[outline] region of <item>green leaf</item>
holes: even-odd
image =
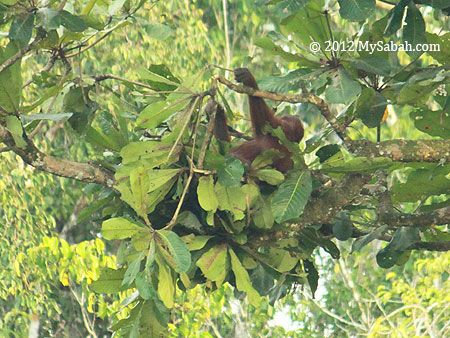
[[[226,166],[220,169],[217,174],[218,176],[218,182],[221,186],[226,187],[237,186],[240,182],[244,173],[244,168],[241,161],[239,159],[232,157],[226,158]]]
[[[22,82],[21,59],[20,57],[13,65],[7,68],[0,73],[0,106],[9,113],[13,113],[18,112],[19,103],[22,96]],[[0,46],[0,64],[2,64],[17,53],[18,49],[14,42],[11,42],[5,47]]]
[[[262,229],[268,229],[272,228],[273,225],[275,220],[274,219],[274,214],[272,210],[272,205],[270,197],[268,198],[263,198],[263,197],[259,199],[259,201],[260,205],[258,207],[255,214],[253,216],[253,222],[255,227]]]
[[[312,186],[311,173],[306,170],[296,172],[282,184],[276,192],[272,200],[272,205],[275,221],[280,224],[290,219],[295,218],[301,215],[312,191]]]
[[[112,218],[103,222],[102,224],[102,228],[101,232],[104,238],[108,240],[118,239],[122,239],[130,237],[139,232],[143,231],[147,231],[146,227],[138,225],[138,223],[134,223],[126,219],[119,217],[115,218]]]
[[[187,248],[191,251],[199,250],[203,248],[205,246],[209,239],[213,238],[213,236],[206,236],[202,235],[198,236],[191,234],[192,235],[185,236],[182,238],[185,242],[187,246]],[[192,237],[189,236],[193,235],[192,236]]]
[[[148,192],[151,192],[159,188],[174,178],[177,174],[181,173],[182,169],[157,169],[155,170],[151,170],[147,172],[149,181],[149,185]]]
[[[316,291],[318,286],[318,282],[319,276],[318,272],[314,264],[309,260],[303,260],[303,264],[305,269],[305,272],[308,273],[307,279],[313,296],[314,297]]]
[[[181,85],[180,84],[174,80],[169,80],[170,76],[168,75],[165,77],[146,69],[142,67],[138,69],[138,71],[139,75],[143,78],[151,81],[158,82],[173,86],[177,88]],[[178,96],[174,96],[174,98],[176,97]]]
[[[191,262],[191,255],[186,245],[182,239],[178,235],[171,231],[163,230],[158,230],[157,232],[165,245],[169,251],[176,264],[175,271],[179,273],[187,272],[190,266]]]
[[[365,57],[361,57],[357,59],[350,59],[349,61],[356,69],[361,70],[365,72],[383,76],[388,76],[391,70],[389,62],[385,59],[379,56],[372,55]]]
[[[167,101],[159,101],[151,104],[146,107],[139,115],[136,121],[138,126],[144,128],[154,129],[173,114],[177,112],[181,111],[186,107],[189,102],[186,100],[189,98],[182,98],[174,103],[167,105]]]
[[[228,249],[231,259],[231,264],[233,272],[235,276],[236,286],[239,291],[246,292],[250,302],[253,306],[258,307],[261,305],[262,298],[254,288],[250,280],[249,275],[246,269],[242,265],[238,258],[234,252],[231,248]]]
[[[269,255],[268,259],[270,259],[271,265],[279,272],[287,272],[294,268],[297,264],[299,259],[295,256],[291,256],[290,252],[282,249],[271,247],[269,251]]]
[[[143,167],[138,167],[131,171],[130,176],[130,181],[131,191],[133,196],[135,209],[138,215],[145,218],[147,214],[147,205],[148,207],[147,193],[149,189],[150,183],[149,178]]]
[[[30,14],[26,14],[28,15],[16,16],[11,25],[9,32],[9,39],[13,41],[18,42],[21,48],[27,46],[31,38],[32,34],[32,30],[34,26],[34,15]]]
[[[339,219],[334,223],[332,229],[333,233],[337,239],[341,241],[345,241],[349,239],[351,237],[353,230],[353,223],[349,220],[351,219]]]
[[[54,9],[46,7],[43,7],[38,9],[36,13],[37,17],[37,26],[41,27],[48,31],[57,29],[61,26],[62,22],[61,18],[58,11]]]
[[[146,300],[157,297],[157,292],[152,285],[148,282],[144,272],[140,272],[136,277],[135,281],[135,285],[141,297]]]
[[[427,109],[420,109],[410,113],[411,118],[414,120],[415,127],[419,130],[432,136],[436,136],[441,137],[445,139],[450,139],[450,112],[440,111],[434,111]]]
[[[406,182],[404,183],[395,182],[392,187],[392,199],[397,202],[416,202],[430,196],[443,194],[447,194],[450,189],[450,180],[448,177],[448,171],[440,172],[433,168],[429,169],[418,169],[409,174]]]
[[[320,163],[322,163],[324,162],[336,154],[340,152],[340,147],[336,144],[332,144],[324,146],[317,150],[316,154],[319,158],[320,159]]]
[[[91,283],[90,287],[93,291],[97,293],[108,294],[116,294],[121,291],[125,290],[129,287],[125,287],[121,284],[125,274],[125,269],[121,269],[117,270],[109,268],[102,268],[100,276],[97,280]]]
[[[406,25],[403,30],[403,42],[406,43],[407,42],[413,46],[413,50],[418,44],[422,44],[426,43],[425,28],[425,22],[421,13],[415,5],[413,1],[409,1],[407,13],[405,20]],[[408,55],[415,57],[423,53],[422,51],[407,51]]]
[[[216,282],[217,286],[219,286],[223,283],[229,268],[229,264],[227,251],[227,247],[224,243],[222,245],[214,247],[210,249],[200,257],[196,264],[201,270],[205,277],[210,280]]]
[[[381,122],[383,118],[387,105],[387,100],[384,96],[377,92],[370,103],[370,107],[362,112],[360,116],[363,123],[369,128],[374,128],[378,126]]]
[[[11,134],[17,147],[21,148],[25,148],[27,145],[27,143],[23,137],[24,133],[22,124],[20,120],[15,116],[11,115],[5,117],[6,127],[6,128]]]
[[[173,277],[170,268],[166,266],[162,260],[157,256],[156,260],[159,268],[158,279],[158,295],[159,297],[167,308],[172,308],[174,305],[175,286]]]
[[[400,0],[395,6],[389,13],[388,15],[389,17],[384,33],[385,36],[389,36],[395,33],[401,28],[405,9],[408,4],[410,0]]]
[[[64,96],[63,105],[63,111],[66,113],[72,113],[72,116],[68,120],[68,121],[74,130],[81,134],[84,134],[92,122],[94,117],[94,112],[98,109],[98,104],[89,98],[89,94],[90,88],[77,86],[71,88],[68,93]]]
[[[199,178],[199,183],[197,188],[198,200],[201,206],[204,210],[209,211],[216,212],[218,205],[219,205],[214,188],[214,177],[211,175],[207,176],[203,176]]]
[[[162,41],[166,40],[166,39],[175,34],[175,30],[168,26],[160,23],[152,23],[148,25],[149,27],[148,34],[151,38]]]
[[[240,186],[224,187],[217,183],[215,187],[215,195],[218,201],[218,208],[221,210],[225,210],[229,211],[233,213],[233,219],[236,221],[241,220],[245,217],[245,213],[247,205],[246,200],[246,196],[242,190]]]
[[[255,175],[259,180],[264,181],[271,185],[275,185],[275,186],[279,185],[283,182],[285,178],[283,174],[280,172],[274,169],[261,169],[257,171],[256,171]]]
[[[334,76],[332,80],[332,85],[327,87],[325,91],[326,100],[330,103],[341,104],[347,104],[351,102],[355,97],[359,95],[361,91],[361,87],[359,83],[350,77],[350,76],[344,68],[340,67],[337,72]]]
[[[361,21],[367,18],[374,12],[375,8],[376,0],[338,0],[340,7],[339,14],[340,12],[341,17],[350,21]]]
[[[255,45],[262,48],[266,51],[273,55],[276,55],[281,57],[285,60],[289,62],[296,62],[300,65],[305,66],[315,66],[317,65],[300,54],[295,54],[284,51],[283,47],[275,45],[269,37],[264,37],[255,41]]]
[[[61,24],[66,28],[73,32],[82,32],[88,28],[88,27],[82,18],[78,16],[76,16],[68,12],[68,11],[63,10],[59,12],[59,15],[61,19]]]
[[[108,14],[111,16],[115,15],[115,14],[121,10],[126,1],[127,0],[113,0],[109,6],[108,9]]]
[[[120,153],[122,158],[123,164],[126,164],[145,159],[151,159],[158,158],[165,155],[167,158],[168,153],[173,146],[156,141],[140,141],[138,142],[131,142],[124,147],[122,149]]]
[[[177,224],[179,224],[188,229],[196,230],[198,232],[202,231],[202,225],[198,218],[193,212],[187,210],[182,212],[181,212],[177,218],[176,223]]]
[[[137,258],[130,263],[125,273],[122,283],[123,286],[130,286],[134,281],[136,277],[140,270],[140,268],[141,262],[144,257],[145,252],[143,251],[142,251]]]
[[[283,19],[292,15],[298,12],[304,8],[305,6],[310,0],[280,0],[282,1],[277,1],[275,6],[274,7],[273,13],[282,19]]]

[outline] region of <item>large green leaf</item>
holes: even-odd
[[[332,85],[327,87],[325,91],[326,100],[330,103],[341,104],[347,104],[351,102],[355,97],[359,95],[361,91],[361,87],[359,83],[350,77],[350,76],[344,68],[340,67],[336,73],[333,77],[332,81]]]
[[[173,146],[156,141],[140,141],[138,142],[131,142],[124,147],[122,149],[120,153],[122,158],[122,163],[126,164],[140,160],[147,159],[156,159],[164,155],[167,157],[168,153]]]
[[[135,209],[139,216],[146,217],[147,213],[148,200],[147,199],[147,193],[149,189],[150,183],[148,175],[143,167],[138,167],[131,171],[130,176],[130,183],[131,191],[133,195]]]
[[[217,198],[216,193],[214,187],[214,177],[211,175],[207,176],[203,176],[199,178],[199,183],[197,188],[198,200],[201,206],[204,210],[209,211],[215,212],[219,204]]]
[[[226,158],[226,166],[220,169],[217,174],[218,178],[218,182],[221,186],[225,187],[229,187],[234,186],[239,184],[244,173],[244,168],[241,161],[239,159],[232,157]]]
[[[175,286],[174,279],[171,271],[169,267],[165,265],[163,260],[157,256],[156,261],[158,265],[158,295],[159,297],[167,308],[171,308],[174,306]]]
[[[215,186],[215,194],[217,198],[218,202],[218,208],[221,210],[227,210],[233,213],[233,219],[236,221],[241,220],[245,217],[245,213],[247,205],[246,200],[246,196],[240,187],[242,186],[224,187],[218,183]]]
[[[130,286],[134,281],[136,277],[140,270],[140,268],[141,262],[144,257],[145,253],[146,252],[142,251],[137,258],[132,261],[129,265],[125,273],[122,283],[122,285],[126,286]]]
[[[21,62],[21,58],[11,66],[4,70],[0,74],[0,106],[8,112],[10,113],[17,112],[22,95],[22,85]],[[5,47],[0,46],[0,64],[1,64],[13,56],[19,51],[15,43],[11,42]]]
[[[426,43],[425,28],[425,22],[422,15],[420,11],[411,0],[408,5],[407,14],[405,20],[406,25],[403,30],[403,44],[407,42],[413,46],[413,51],[406,51],[410,56],[415,57],[423,53],[422,51],[414,51],[414,49],[418,44],[422,44]]]
[[[365,19],[371,15],[374,11],[376,2],[375,0],[338,0],[340,7],[339,11],[342,18],[346,19],[350,21],[361,21]]]
[[[412,118],[417,129],[432,136],[437,136],[446,139],[450,139],[450,112],[440,111],[434,111],[427,109],[420,109],[410,113],[411,118]]]
[[[30,40],[32,35],[32,30],[34,26],[34,15],[30,14],[25,14],[27,15],[18,16],[14,19],[11,25],[9,32],[9,36],[10,40],[17,42],[20,46],[22,48],[26,46]]]
[[[90,287],[94,292],[106,294],[114,294],[120,291],[125,290],[129,287],[122,285],[122,281],[124,277],[125,273],[125,269],[121,269],[117,270],[109,268],[103,268],[101,272],[100,277],[95,281],[91,283]]]
[[[81,32],[87,29],[88,27],[82,18],[78,16],[76,16],[68,12],[68,11],[63,10],[59,12],[59,15],[61,19],[61,24],[66,28],[73,32]]]
[[[176,264],[175,271],[180,273],[187,272],[190,266],[191,262],[191,255],[185,243],[178,235],[171,231],[163,230],[158,230],[157,232],[162,240],[165,246],[174,260]]]
[[[384,31],[384,35],[389,36],[397,32],[397,30],[401,28],[405,9],[410,0],[400,0],[395,6],[389,13],[388,15],[389,17],[388,22]]]
[[[226,245],[221,245],[219,246],[215,246],[210,249],[200,257],[196,264],[201,270],[206,278],[210,280],[215,282],[219,287],[223,282],[227,274],[229,267],[228,253]]]
[[[272,208],[275,220],[277,223],[281,223],[293,218],[295,218],[301,215],[312,191],[312,183],[310,171],[304,170],[293,173],[279,188],[276,192],[272,200]]]
[[[394,183],[392,187],[392,198],[398,202],[415,202],[429,196],[444,194],[447,194],[450,189],[450,180],[448,177],[448,169],[436,167],[438,168],[426,169],[419,169],[410,173],[405,183]]]
[[[142,111],[136,121],[139,127],[152,129],[156,127],[171,116],[171,115],[184,109],[189,102],[186,98],[182,98],[176,102],[168,105],[166,101],[159,101],[149,105]]]
[[[107,220],[102,223],[102,228],[101,232],[104,238],[109,240],[118,239],[122,239],[127,238],[132,236],[138,232],[147,230],[147,228],[142,225],[141,227],[138,223],[134,223],[126,219],[120,217],[112,218]]]
[[[251,283],[249,275],[247,271],[242,264],[234,252],[231,248],[228,249],[231,259],[231,264],[233,272],[235,276],[237,290],[241,291],[246,292],[250,302],[253,306],[257,307],[261,304],[262,298],[254,288]]]

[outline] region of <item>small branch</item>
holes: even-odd
[[[317,106],[318,109],[331,126],[336,133],[347,146],[352,141],[346,133],[346,129],[345,125],[339,124],[329,108],[328,104],[321,98],[311,93],[291,94],[284,94],[258,90],[254,89],[250,87],[237,85],[226,79],[222,76],[218,74],[217,80],[235,92],[246,94],[252,96],[270,99],[276,101],[295,103],[311,103]]]
[[[109,35],[116,29],[117,25],[108,31],[98,39],[92,43],[85,47],[81,49],[77,52],[70,54],[69,54],[65,57],[70,58],[79,55],[91,48],[93,47],[104,39]]]
[[[6,69],[11,66],[17,61],[24,55],[33,49],[34,46],[43,39],[45,35],[43,34],[35,37],[35,39],[25,48],[20,50],[14,55],[8,59],[0,65],[0,73],[4,71]]]
[[[40,70],[39,73],[45,72],[51,70],[53,67],[57,59],[57,55],[56,54],[52,54],[48,62],[45,67]],[[33,79],[31,78],[25,82],[22,88],[25,88],[33,82]]]
[[[450,163],[450,140],[404,140],[398,139],[396,140],[392,140],[375,143],[365,140],[361,140],[351,141],[349,145],[349,149],[358,156],[362,156],[370,158],[383,157],[391,158],[393,161],[404,162],[439,162]]]

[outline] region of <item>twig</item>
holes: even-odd
[[[36,44],[42,40],[45,35],[42,34],[35,37],[35,39],[25,48],[24,49],[20,50],[14,55],[8,59],[0,65],[0,73],[4,71],[6,69],[11,66],[17,61],[24,55],[33,49],[33,48]]]
[[[56,54],[52,54],[49,61],[48,62],[45,67],[40,70],[39,73],[45,72],[51,70],[51,69],[54,65],[57,59],[57,55]],[[25,83],[22,88],[26,88],[27,86],[33,82],[33,80],[32,78],[25,82]]]
[[[194,129],[193,136],[193,142],[192,147],[191,158],[187,157],[190,162],[190,173],[185,185],[183,192],[181,196],[175,212],[170,222],[162,230],[168,230],[172,228],[176,221],[180,211],[191,182],[194,175],[195,169],[194,162],[194,157],[196,141],[197,131],[198,133],[198,127],[200,123],[200,113],[199,115]],[[194,107],[200,98],[201,97],[197,97],[192,107]],[[187,120],[188,121],[190,120],[190,116]]]
[[[177,138],[168,155],[167,160],[169,160],[177,146],[182,136],[188,125],[196,106],[198,101],[200,100],[200,96],[197,96],[196,98],[191,101],[192,102],[190,107],[189,108],[188,114],[186,117],[185,122]]]

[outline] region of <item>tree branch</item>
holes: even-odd
[[[449,164],[450,160],[450,140],[405,140],[398,139],[375,143],[365,140],[350,141],[349,149],[358,156],[362,156],[370,158],[381,157],[385,157],[390,158],[394,161],[403,162],[438,162],[443,161]]]
[[[328,223],[342,208],[350,203],[359,195],[365,184],[372,180],[370,175],[351,174],[341,179],[337,184],[326,191],[319,197],[310,199],[305,207],[302,217],[301,223],[291,225],[290,229],[294,231],[298,231],[305,226],[315,224]]]
[[[450,207],[446,207],[430,212],[417,212],[409,214],[395,212],[395,211],[379,214],[379,222],[392,226],[398,227],[402,226],[421,227],[427,227],[431,225],[443,225],[450,224]]]
[[[113,173],[111,171],[85,163],[76,162],[57,158],[43,153],[36,148],[32,141],[25,137],[24,138],[27,144],[28,145],[24,148],[17,147],[12,136],[6,128],[0,125],[0,140],[6,144],[10,149],[23,159],[24,162],[39,170],[53,174],[62,177],[70,178],[89,183],[96,183],[105,186],[112,187],[115,181]]]
[[[335,117],[332,113],[327,103],[319,97],[311,93],[291,94],[283,94],[259,90],[250,87],[237,85],[226,79],[222,76],[218,74],[217,80],[232,90],[236,92],[258,97],[270,99],[276,101],[295,103],[311,103],[317,106],[318,109],[331,126],[336,133],[343,141],[347,145],[352,141],[346,133],[346,129],[345,125],[338,123]]]

